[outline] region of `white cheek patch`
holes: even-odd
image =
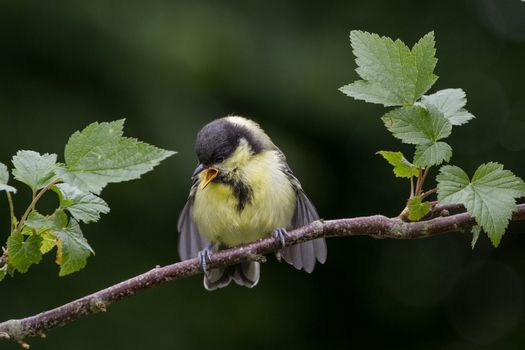
[[[235,150],[223,163],[222,168],[230,171],[236,168],[242,168],[249,161],[253,154],[253,152],[248,142],[245,138],[240,138],[239,144]]]

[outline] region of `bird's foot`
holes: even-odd
[[[204,273],[207,274],[208,270],[208,265],[211,261],[211,256],[212,252],[211,245],[198,252],[198,255],[200,266]]]
[[[286,244],[287,231],[283,228],[278,228],[274,230],[273,229],[272,236],[281,243],[282,248],[284,248]]]

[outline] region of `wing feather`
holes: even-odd
[[[199,251],[203,250],[210,244],[200,233],[191,215],[191,208],[193,203],[194,195],[197,184],[198,183],[194,180],[187,203],[186,203],[179,216],[177,227],[179,234],[180,232],[178,250],[180,258],[184,260],[196,257]]]
[[[323,263],[326,261],[327,251],[326,243],[324,238],[320,238],[315,240],[306,242],[284,249],[281,254],[284,259],[298,269],[303,269],[310,274],[313,271],[316,261]],[[304,192],[300,183],[284,160],[286,166],[285,171],[296,191],[297,196],[296,207],[290,228],[293,229],[301,227],[319,219],[319,216],[313,204]]]

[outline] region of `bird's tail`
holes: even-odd
[[[204,287],[209,291],[210,291],[227,286],[232,280],[238,285],[250,288],[254,287],[258,283],[260,275],[260,264],[257,262],[242,262],[242,263],[222,268],[213,269],[207,272],[204,277]]]

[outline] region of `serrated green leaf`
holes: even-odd
[[[9,179],[9,173],[6,165],[0,162],[0,184],[7,184],[7,183]]]
[[[431,143],[424,144],[420,144],[416,146],[414,158],[414,164],[419,167],[427,167],[441,164],[441,163],[449,161],[452,155],[452,149],[447,143],[440,141]]]
[[[45,216],[41,214],[36,211],[32,211],[29,215],[24,225],[35,230],[49,229],[58,230],[62,228],[67,226],[69,221],[67,215],[61,209],[57,209],[52,215]]]
[[[452,125],[461,125],[466,123],[475,116],[473,115],[463,108],[467,103],[465,92],[461,89],[446,89],[438,91],[434,94],[422,97],[421,102],[427,107],[431,105],[435,106],[440,111],[443,113],[444,117],[448,119]]]
[[[60,228],[67,227],[69,223],[69,219],[67,215],[63,210],[59,209],[57,209],[53,215],[53,217],[55,225],[54,227],[56,228]]]
[[[491,162],[479,166],[471,180],[463,170],[456,166],[444,166],[440,168],[440,173],[437,177],[438,185],[438,201],[444,204],[463,204],[469,213],[489,236],[494,246],[498,246],[514,210],[516,209],[516,199],[525,195],[525,182],[508,170],[504,170],[501,164]]]
[[[16,193],[17,190],[14,187],[7,185],[9,178],[9,173],[6,165],[2,163],[0,163],[0,191],[3,191]]]
[[[28,216],[25,222],[25,226],[35,230],[38,230],[46,228],[50,228],[54,227],[54,225],[53,218],[46,216],[45,216],[41,214],[36,211],[32,211]]]
[[[42,232],[38,233],[43,240],[42,239],[42,244],[40,248],[41,254],[45,254],[54,248],[57,244],[57,240],[55,234],[55,232],[51,230],[43,230]]]
[[[56,238],[53,230],[49,228],[34,229],[28,226],[24,226],[21,232],[24,236],[37,235],[42,237],[42,243],[40,247],[41,254],[45,254],[49,251],[56,246]]]
[[[42,238],[37,235],[31,235],[26,238],[20,232],[16,232],[9,236],[7,241],[8,257],[8,264],[10,265],[20,272],[23,273],[27,272],[31,265],[39,263],[42,257],[40,249],[42,242]]]
[[[385,114],[382,119],[386,127],[395,137],[408,144],[423,144],[434,143],[450,135],[452,127],[450,123],[437,108],[431,106],[427,109],[420,106],[415,105],[411,106],[401,107],[393,110]]]
[[[125,181],[138,178],[143,174],[151,170],[163,160],[176,153],[171,151],[167,151],[131,138],[122,137],[122,131],[124,119],[108,123],[93,123],[80,132],[75,132],[70,138],[65,148],[65,156],[66,164],[57,170],[57,174],[67,183],[83,191],[98,194],[107,184]]]
[[[434,32],[428,33],[416,43],[412,49],[412,54],[415,58],[416,68],[417,72],[415,84],[415,89],[414,102],[418,100],[421,96],[429,90],[439,77],[433,73],[437,62],[436,54]]]
[[[472,234],[471,248],[474,249],[477,242],[479,238],[479,236],[481,232],[481,227],[478,225],[474,225],[471,230]]]
[[[413,176],[418,176],[419,168],[410,163],[403,155],[401,152],[382,151],[378,151],[377,154],[380,154],[389,164],[393,166],[393,171],[396,177],[409,178]]]
[[[56,162],[57,157],[56,154],[47,154],[40,155],[38,152],[22,150],[17,152],[17,154],[13,157],[12,162],[14,166],[12,172],[15,179],[26,184],[34,191],[43,188],[53,180],[55,176]]]
[[[58,239],[57,246],[58,248],[56,261],[60,266],[59,276],[64,276],[80,270],[85,267],[88,257],[94,252],[84,237],[76,220],[71,219],[67,227],[61,229],[56,231],[57,239]]]
[[[1,184],[0,185],[0,191],[4,191],[9,192],[16,193],[17,189],[9,185]]]
[[[395,41],[389,38],[361,31],[351,31],[350,36],[351,43],[358,67],[356,71],[362,79],[339,89],[349,96],[369,102],[382,104],[386,106],[398,106],[412,104],[420,98],[433,84],[438,78],[433,73],[437,61],[435,57],[434,36],[432,32],[426,35],[417,42],[411,50],[399,39]]]
[[[394,106],[398,106],[400,104],[398,98],[395,94],[376,84],[373,84],[367,81],[359,80],[341,87],[339,90],[346,95],[358,100],[362,100],[369,103],[382,104],[386,107]]]
[[[61,184],[57,184],[54,189],[54,191],[60,194],[60,206],[65,209],[77,220],[86,223],[97,221],[100,219],[100,214],[107,214],[110,210],[106,202],[99,197],[91,193],[82,191],[66,183]]]
[[[42,244],[39,250],[44,254],[48,252],[56,246],[56,237],[55,230],[63,227],[61,220],[57,218],[57,212],[53,215],[49,216],[45,216],[35,211],[32,211],[25,222],[25,226],[22,232],[25,233],[27,229],[28,234],[34,231],[34,234],[39,235],[42,239]],[[65,224],[67,225],[67,220]]]
[[[415,196],[417,197],[410,198],[408,201],[409,217],[408,215],[409,220],[413,221],[417,221],[419,220],[429,213],[431,209],[431,207],[430,203],[426,202],[422,202],[422,200],[421,196]]]
[[[14,275],[16,271],[16,270],[12,265],[8,264],[7,267],[7,273],[10,277],[14,277]]]
[[[7,273],[8,265],[3,265],[5,266],[0,267],[0,283],[4,279]]]

